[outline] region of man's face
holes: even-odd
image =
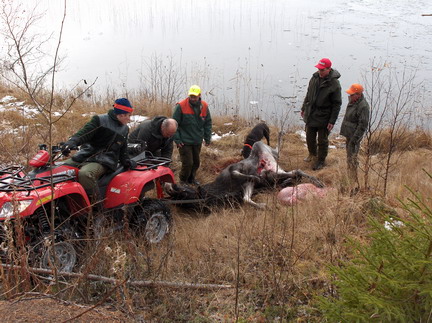
[[[349,102],[352,103],[356,102],[361,96],[361,94],[359,93],[356,93],[349,95]]]
[[[125,113],[123,114],[118,114],[117,117],[120,123],[122,123],[124,125],[128,124],[130,121],[131,115],[133,114],[129,113]]]
[[[192,103],[194,103],[198,102],[199,98],[199,96],[190,95],[189,97],[189,101]]]
[[[331,68],[326,68],[322,69],[318,69],[319,75],[320,78],[324,78],[328,76],[330,72]]]
[[[176,132],[177,131],[177,127],[174,125],[169,125],[168,127],[164,128],[161,129],[162,136],[165,138],[169,138],[173,136]]]

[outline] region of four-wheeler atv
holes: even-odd
[[[171,214],[169,208],[159,199],[163,198],[162,182],[174,182],[173,172],[166,166],[172,161],[166,158],[155,157],[146,151],[133,158],[137,163],[136,168],[125,170],[122,166],[114,172],[104,175],[99,181],[100,201],[95,208],[78,180],[78,168],[57,162],[63,154],[58,146],[52,146],[52,157],[48,151],[46,145],[40,145],[40,150],[29,162],[34,169],[27,173],[23,172],[23,167],[11,166],[0,169],[0,251],[5,257],[12,247],[17,245],[16,237],[20,237],[16,228],[21,227],[21,238],[27,248],[30,262],[46,269],[54,261],[60,271],[71,271],[77,262],[77,248],[87,233],[101,228],[101,223],[111,223],[111,229],[122,229],[125,225],[133,231],[143,235],[150,244],[160,242],[168,232],[171,224]],[[155,188],[155,198],[151,199],[145,195]],[[95,214],[94,222],[90,221],[89,213]]]

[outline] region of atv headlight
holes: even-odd
[[[0,211],[0,218],[9,218],[13,217],[15,210],[16,214],[18,214],[25,210],[32,202],[32,200],[22,200],[18,201],[14,202],[16,203],[8,202],[4,203],[4,204]]]

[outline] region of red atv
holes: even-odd
[[[7,256],[9,248],[17,242],[11,242],[11,232],[17,231],[12,224],[21,223],[24,240],[28,247],[30,263],[46,268],[54,261],[53,254],[60,271],[71,271],[77,262],[77,247],[83,240],[89,227],[89,213],[94,210],[96,215],[91,229],[101,228],[101,224],[110,222],[110,231],[122,229],[126,226],[136,233],[143,234],[149,243],[159,243],[169,231],[171,223],[171,214],[169,208],[159,199],[163,198],[162,182],[174,182],[173,172],[166,166],[172,161],[166,158],[155,157],[146,151],[133,158],[137,163],[137,167],[126,171],[122,166],[114,172],[105,175],[98,181],[101,201],[97,207],[91,204],[85,191],[77,179],[79,169],[71,166],[65,165],[58,161],[62,155],[60,146],[52,146],[52,156],[50,156],[46,145],[39,145],[40,150],[29,162],[34,169],[27,173],[23,172],[23,167],[10,166],[0,170],[0,252]],[[51,229],[52,210],[54,210],[54,235]],[[50,252],[52,244],[52,237],[54,237],[54,252]],[[152,199],[145,196],[151,194],[156,197]]]

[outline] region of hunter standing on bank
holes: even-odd
[[[65,155],[81,146],[80,150],[70,159],[66,160],[65,164],[80,168],[78,175],[78,179],[90,198],[97,199],[98,194],[97,185],[97,180],[104,174],[110,171],[115,171],[118,167],[118,163],[127,168],[136,167],[136,162],[128,158],[127,149],[127,138],[129,130],[127,125],[130,119],[133,109],[128,99],[121,98],[114,101],[113,109],[109,110],[107,114],[93,116],[91,120],[80,130],[76,133],[62,146],[62,150]]]
[[[196,179],[196,173],[200,165],[200,153],[203,140],[207,146],[211,143],[212,123],[210,112],[207,103],[201,99],[201,90],[199,86],[193,85],[189,90],[187,98],[177,103],[174,109],[173,118],[178,122],[178,129],[174,137],[174,141],[179,150],[182,166],[179,177],[181,183],[199,185]]]
[[[314,161],[313,170],[317,170],[322,169],[325,165],[325,160],[327,156],[329,142],[328,137],[336,122],[341,106],[341,87],[339,82],[340,72],[331,68],[332,64],[328,58],[322,58],[315,67],[319,70],[313,74],[310,81],[305,99],[301,111],[301,115],[306,125],[306,140],[309,154],[305,161]]]
[[[352,180],[358,183],[357,166],[358,168],[358,154],[362,138],[366,132],[368,127],[370,110],[369,105],[363,95],[363,86],[359,84],[352,84],[350,88],[345,92],[349,94],[349,101],[341,127],[340,134],[346,137],[346,144],[347,160],[348,174]]]

